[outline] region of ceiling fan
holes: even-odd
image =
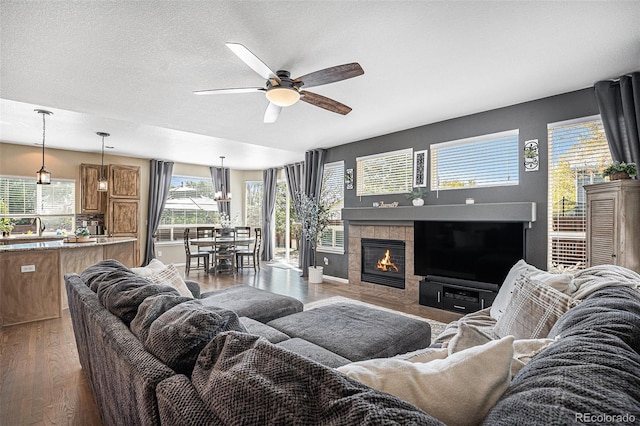
[[[301,100],[315,106],[343,115],[348,114],[352,109],[342,103],[306,90],[302,90],[303,86],[307,88],[335,82],[355,77],[365,73],[358,63],[352,63],[335,66],[317,71],[292,79],[289,71],[279,70],[275,73],[255,55],[243,45],[238,43],[226,43],[227,47],[260,76],[267,80],[264,87],[229,88],[193,91],[198,95],[249,93],[256,92],[265,92],[266,97],[270,102],[265,112],[264,123],[272,123],[276,121],[283,107],[290,106]]]

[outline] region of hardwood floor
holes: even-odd
[[[68,310],[64,310],[61,318],[0,328],[0,425],[100,425],[101,421],[90,389],[79,363],[71,321]],[[299,276],[299,271],[264,265],[257,274],[251,269],[242,270],[236,275],[212,275],[193,270],[188,278],[199,282],[203,292],[220,289],[239,284],[247,284],[277,293],[292,296],[306,303],[334,296],[343,296],[389,308],[445,322],[457,319],[460,315],[413,304],[405,304],[397,300],[368,295],[366,289],[340,282],[326,280],[321,284],[310,284]]]

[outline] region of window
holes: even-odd
[[[206,178],[174,175],[171,180],[168,198],[165,203],[159,227],[155,237],[156,242],[182,241],[185,227],[195,227],[201,225],[212,225],[219,222],[220,218],[218,211],[217,203],[214,199],[214,191],[212,179]]]
[[[323,165],[324,166],[321,196],[321,202],[325,205],[329,206],[330,212],[330,219],[329,224],[320,237],[320,241],[318,245],[318,251],[344,253],[344,225],[341,219],[341,211],[344,206],[344,161],[339,161]]]
[[[245,202],[245,225],[254,228],[261,228],[262,224],[262,211],[263,189],[263,181],[246,181]]]
[[[558,271],[568,268],[584,268],[586,264],[586,194],[582,185],[600,182],[604,180],[601,173],[605,166],[612,161],[602,122],[598,115],[574,120],[549,124],[548,129],[549,160],[548,179],[548,267],[550,271]]]
[[[431,190],[435,191],[440,190],[517,185],[519,181],[519,130],[511,130],[503,132],[459,140],[440,143],[431,145]]]
[[[75,228],[75,180],[54,179],[49,185],[37,185],[35,178],[11,177],[0,177],[0,199],[5,201],[7,209],[6,217],[12,218],[14,226],[13,233],[19,234],[37,231],[32,223],[34,218],[40,217],[48,232],[54,232],[59,229],[65,229],[72,232]]]
[[[407,193],[411,191],[412,187],[412,176],[413,158],[412,149],[407,149],[356,158],[357,168],[356,184],[357,188],[357,196],[379,195],[390,194]]]

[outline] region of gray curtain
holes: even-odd
[[[294,211],[298,213],[300,197],[300,194],[303,189],[304,169],[304,164],[300,162],[298,163],[285,165],[284,167],[286,179],[290,194],[293,201]],[[298,263],[298,267],[302,268],[301,258],[299,256]],[[298,239],[298,247],[300,247],[301,239]]]
[[[159,225],[165,202],[168,196],[172,173],[174,163],[160,160],[150,160],[150,173],[149,196],[147,222],[147,231],[145,257],[142,265],[147,265],[150,261],[156,257],[154,238]]]
[[[220,191],[223,193],[223,197],[226,197],[226,194],[231,193],[230,182],[230,169],[226,168],[218,167],[210,167],[210,171],[213,182],[214,190],[216,192]],[[230,202],[226,201],[219,201],[217,204],[219,213],[223,213],[229,216],[230,214]]]
[[[263,192],[262,215],[262,233],[263,249],[261,258],[262,260],[269,261],[273,259],[274,249],[274,243],[272,233],[272,223],[276,197],[277,168],[271,168],[263,171]]]
[[[319,201],[322,182],[324,159],[327,151],[323,149],[309,150],[305,153],[304,176],[303,192],[309,197]],[[301,242],[300,257],[302,272],[302,276],[308,276],[308,267],[315,265],[314,252],[315,242],[307,241],[303,238]]]
[[[635,72],[629,75],[621,76],[618,81],[600,81],[595,84],[595,90],[596,98],[612,155],[614,161],[640,163],[640,72]]]

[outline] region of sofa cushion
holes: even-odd
[[[203,349],[193,371],[192,382],[207,408],[224,424],[237,424],[241,420],[242,424],[281,425],[285,424],[346,425],[380,425],[385,424],[441,425],[442,423],[408,403],[393,396],[374,390],[331,369],[269,342],[261,337],[237,332],[227,332],[219,335]]]
[[[147,339],[143,342],[145,348],[175,371],[189,376],[192,370],[199,353],[216,335],[222,332],[231,330],[240,331],[246,331],[234,312],[222,308],[203,306],[199,300],[192,300],[177,305],[163,313],[153,322],[149,328]]]
[[[232,287],[202,294],[201,299],[206,306],[216,306],[228,309],[237,313],[240,317],[245,316],[261,322],[266,323],[274,319],[299,312],[303,310],[303,303],[292,297],[282,295],[259,289],[248,285],[238,285]]]
[[[559,338],[523,368],[521,372],[514,378],[510,387],[484,420],[485,425],[506,424],[548,425],[553,424],[632,424],[640,419],[640,297],[639,291],[629,288],[607,288],[594,293],[560,319],[548,336]]]
[[[267,324],[293,337],[298,337],[330,350],[352,361],[391,356],[426,347],[430,342],[430,325],[426,322],[395,313],[350,303],[339,303],[320,307],[271,321]]]
[[[351,361],[326,349],[305,340],[298,338],[293,338],[282,341],[276,345],[282,347],[331,368],[336,368],[350,363]]]
[[[265,324],[250,318],[246,317],[240,317],[240,321],[246,329],[248,333],[260,336],[265,338],[274,344],[290,339],[290,337],[276,329],[269,326]]]
[[[530,339],[545,338],[557,320],[579,302],[541,282],[533,280],[526,276],[522,276],[517,279],[512,297],[505,311],[497,321],[494,330],[497,335],[501,337],[512,335],[517,339]]]
[[[568,287],[572,280],[573,276],[569,274],[555,274],[543,271],[531,265],[527,264],[524,260],[520,260],[512,267],[504,281],[491,307],[490,312],[491,317],[498,321],[504,313],[511,299],[517,281],[522,277],[526,277],[530,279],[538,281],[550,286],[562,292]]]
[[[164,313],[178,304],[193,300],[192,298],[173,294],[161,294],[146,298],[139,306],[135,317],[131,322],[130,327],[131,331],[142,342],[146,341],[149,333],[149,329],[152,323]]]
[[[338,368],[338,371],[372,387],[399,397],[417,406],[446,424],[457,425],[477,425],[508,387],[511,377],[510,370],[513,353],[513,337],[509,336],[501,339],[455,353],[444,359],[439,359],[424,363],[418,363],[389,358],[360,361]]]

